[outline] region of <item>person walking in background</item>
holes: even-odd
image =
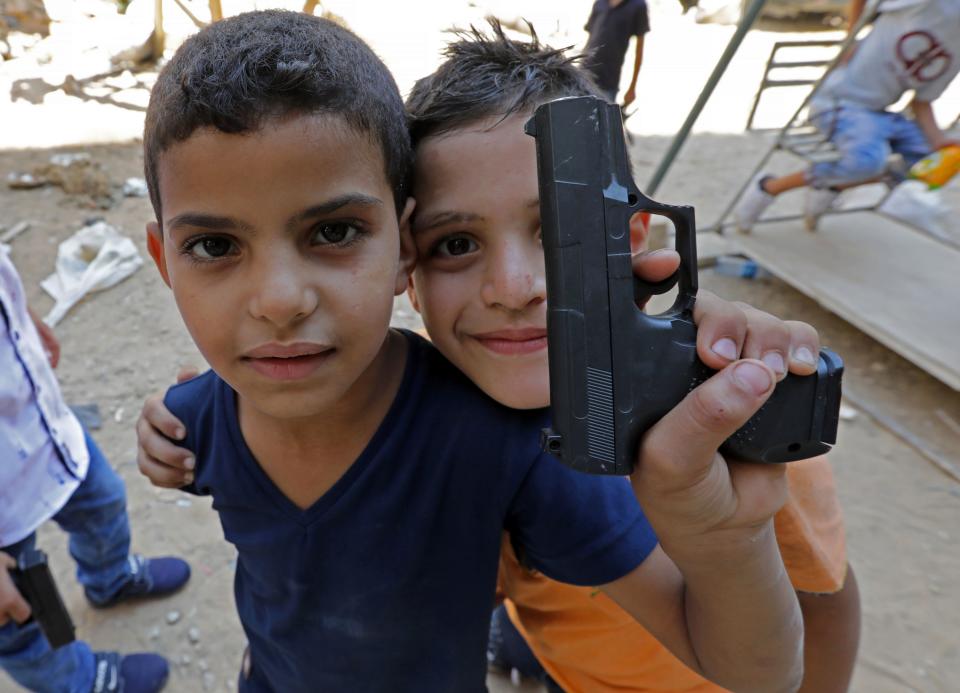
[[[585,65],[599,87],[611,102],[615,102],[619,89],[622,67],[631,37],[636,37],[635,59],[630,84],[623,97],[623,105],[628,106],[635,100],[637,79],[642,65],[645,34],[649,31],[649,16],[645,0],[595,0],[585,27],[589,37],[586,48],[588,55]]]

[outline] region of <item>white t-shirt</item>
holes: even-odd
[[[914,90],[918,100],[929,102],[936,100],[960,71],[960,0],[888,0],[880,5],[880,13],[871,32],[859,43],[853,56],[847,64],[837,68],[824,80],[813,101],[813,111],[846,103],[880,111],[897,102],[906,91]]]
[[[40,524],[54,515],[66,503],[86,474],[89,458],[82,427],[63,400],[56,377],[48,362],[41,340],[28,314],[22,284],[4,246],[0,244],[0,548],[15,543],[29,536]]]

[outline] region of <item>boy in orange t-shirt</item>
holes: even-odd
[[[495,24],[493,37],[470,31],[446,49],[447,59],[434,74],[417,82],[407,101],[417,158],[413,191],[417,206],[412,223],[419,259],[409,294],[436,346],[492,398],[515,408],[541,407],[549,402],[547,357],[544,345],[545,285],[533,140],[522,133],[522,124],[538,104],[554,98],[596,93],[575,60],[536,42],[512,41]],[[494,616],[494,629],[515,626],[535,654],[552,685],[569,692],[627,691],[700,692],[723,690],[686,668],[607,596],[595,590],[558,583],[521,567],[505,534],[500,576],[508,620]],[[805,622],[806,672],[802,690],[829,693],[848,689],[859,637],[859,602],[855,580],[847,564],[843,523],[830,466],[824,457],[788,464],[789,502],[775,517],[776,535],[786,567],[800,600]],[[806,372],[818,350],[808,326],[790,322],[789,345],[780,351],[755,343],[749,331],[713,345],[715,354],[732,359],[738,354],[762,359],[777,372]],[[646,230],[638,215],[630,227],[636,251],[645,246]],[[646,260],[663,263],[666,277],[677,262],[670,252]],[[774,318],[752,311],[750,318],[762,324]],[[489,340],[470,335],[499,327]],[[637,657],[638,643],[646,643],[646,657]]]
[[[602,592],[558,583],[521,567],[509,542],[505,539],[501,555],[500,592],[509,596],[495,614],[493,630],[501,647],[492,653],[502,667],[517,669],[548,682],[550,689],[573,692],[631,691],[649,693],[719,693],[725,690],[690,671]],[[830,467],[825,456],[789,464],[787,472],[790,493],[786,507],[775,516],[776,537],[791,581],[798,593],[808,630],[806,668],[803,691],[844,691],[848,685],[856,650],[856,586],[847,567],[843,524]],[[514,627],[523,638],[523,643],[508,631]],[[543,674],[533,665],[531,654],[543,668]],[[524,645],[529,645],[532,654],[524,653]]]

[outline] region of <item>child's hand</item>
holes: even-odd
[[[694,309],[694,320],[698,327],[697,344],[698,357],[708,366],[718,370],[741,358],[762,360],[774,373],[779,382],[789,373],[797,375],[809,375],[816,372],[820,348],[819,334],[811,325],[798,321],[785,321],[742,302],[728,302],[707,291],[699,291]]]
[[[712,369],[719,370],[739,358],[761,359],[776,373],[778,382],[789,372],[798,375],[808,375],[816,372],[820,346],[818,333],[811,325],[796,321],[784,321],[742,302],[732,303],[719,298],[711,292],[700,290],[694,308],[694,320],[698,328],[697,341],[697,353],[701,360]],[[657,283],[670,277],[679,266],[680,258],[675,251],[666,249],[636,254],[633,258],[634,273],[640,278],[651,283]]]
[[[8,554],[0,551],[0,626],[4,626],[11,619],[21,624],[30,618],[31,608],[17,589],[9,572],[16,567],[16,561]]]
[[[733,462],[728,466],[716,451],[722,443],[755,413],[773,390],[774,383],[766,380],[771,371],[778,382],[790,372],[799,375],[814,374],[820,347],[818,331],[806,323],[781,320],[744,303],[730,303],[707,291],[699,291],[694,309],[698,356],[708,367],[722,371],[698,388],[648,432],[641,446],[638,467],[633,477],[642,504],[660,534],[655,515],[661,505],[669,518],[664,525],[669,532],[686,524],[678,519],[685,514],[692,524],[684,530],[698,534],[712,529],[756,528],[772,516],[784,503],[785,483],[783,465],[751,465]],[[633,259],[634,274],[646,281],[656,283],[669,277],[679,267],[679,255],[671,250],[636,254]],[[761,361],[766,368],[755,362],[738,363],[740,358]],[[738,377],[750,372],[751,378]]]
[[[726,461],[717,451],[721,444],[751,417],[769,397],[775,387],[775,376],[769,367],[756,360],[739,360],[729,365],[694,390],[650,430],[641,441],[637,467],[632,477],[633,486],[642,506],[671,558],[679,562],[686,558],[708,557],[715,542],[748,544],[782,506],[786,498],[785,466],[778,464],[756,464]]]
[[[146,399],[136,426],[138,442],[137,457],[138,469],[156,486],[167,488],[179,488],[193,482],[195,459],[190,451],[169,441],[182,440],[186,434],[183,424],[165,407],[163,394],[157,394]],[[177,383],[182,382],[197,375],[197,370],[190,368],[184,368],[177,374]]]

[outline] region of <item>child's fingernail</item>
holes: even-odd
[[[195,457],[187,457],[184,461],[184,465],[185,469],[189,470],[193,470],[195,467]]]
[[[733,373],[734,379],[741,388],[755,395],[761,395],[765,393],[769,390],[773,383],[770,372],[757,364],[748,361],[739,364],[735,367]]]
[[[186,473],[183,478],[183,483],[184,485],[191,484],[194,480],[194,474],[192,473]]]
[[[736,360],[738,356],[738,350],[735,342],[729,338],[722,338],[713,344],[711,348],[712,351],[723,358],[731,361]]]
[[[761,360],[772,370],[778,375],[780,375],[786,372],[786,365],[783,357],[779,352],[771,351],[764,354],[763,355]]]
[[[811,349],[805,346],[801,346],[795,350],[793,355],[796,360],[811,366],[816,366],[817,362]]]
[[[183,439],[185,436],[186,432],[184,428],[182,427],[177,427],[175,430],[174,434],[177,440],[178,439]]]

